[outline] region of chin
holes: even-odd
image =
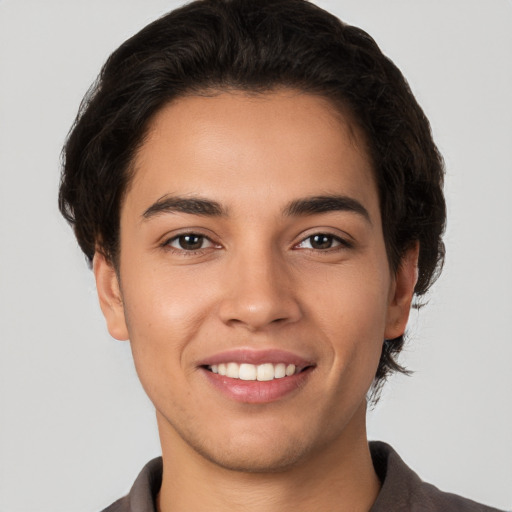
[[[309,452],[306,447],[299,443],[289,442],[285,446],[280,442],[278,447],[273,443],[267,443],[264,447],[260,442],[256,446],[244,444],[239,442],[237,446],[233,446],[221,451],[217,450],[208,450],[206,446],[195,447],[196,451],[203,457],[212,463],[227,470],[245,473],[260,474],[285,472],[297,466],[306,459]]]
[[[246,473],[276,473],[283,472],[300,464],[306,459],[316,444],[313,438],[309,443],[307,433],[302,429],[298,432],[284,426],[282,422],[271,422],[264,424],[260,424],[250,426],[241,424],[227,426],[220,424],[211,425],[209,431],[174,428],[174,441],[183,443],[202,458],[218,467],[231,471]]]

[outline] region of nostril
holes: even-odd
[[[299,305],[293,298],[279,296],[269,293],[258,292],[257,287],[253,287],[246,294],[232,295],[221,300],[218,311],[221,319],[224,323],[234,327],[243,326],[249,330],[254,332],[265,328],[271,326],[275,327],[282,326],[288,323],[298,321],[302,315]]]

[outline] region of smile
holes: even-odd
[[[270,363],[256,364],[229,362],[225,363],[215,364],[207,367],[211,372],[234,379],[238,379],[246,381],[270,381],[275,379],[279,379],[292,376],[300,372],[300,368],[293,364],[280,363],[276,364]]]
[[[208,356],[196,363],[209,386],[227,399],[246,404],[261,404],[273,402],[293,395],[304,387],[311,377],[316,366],[314,359],[306,356],[302,356],[296,353],[278,349],[271,349],[257,350],[245,348],[241,348],[221,352]]]

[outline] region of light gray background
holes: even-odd
[[[126,492],[145,461],[160,453],[153,412],[137,381],[127,343],[111,340],[96,302],[94,281],[69,230],[57,212],[56,199],[59,175],[59,152],[83,95],[111,50],[150,21],[179,4],[169,0],[2,0],[0,8],[0,512],[80,512],[99,510]],[[442,488],[503,508],[512,507],[511,363],[512,359],[512,200],[512,103],[512,2],[505,0],[326,0],[317,2],[347,21],[366,29],[404,72],[431,121],[436,140],[446,159],[449,226],[446,236],[448,256],[444,274],[435,287],[429,305],[413,317],[410,342],[403,359],[416,373],[412,378],[396,377],[389,383],[379,407],[369,415],[370,437],[389,441],[421,476]]]

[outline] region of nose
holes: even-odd
[[[226,267],[225,286],[219,309],[220,318],[226,324],[234,326],[241,326],[252,332],[264,330],[274,326],[296,322],[302,317],[302,313],[296,292],[296,284],[291,271],[283,259],[269,250],[251,251],[247,250],[230,258],[229,263]]]

